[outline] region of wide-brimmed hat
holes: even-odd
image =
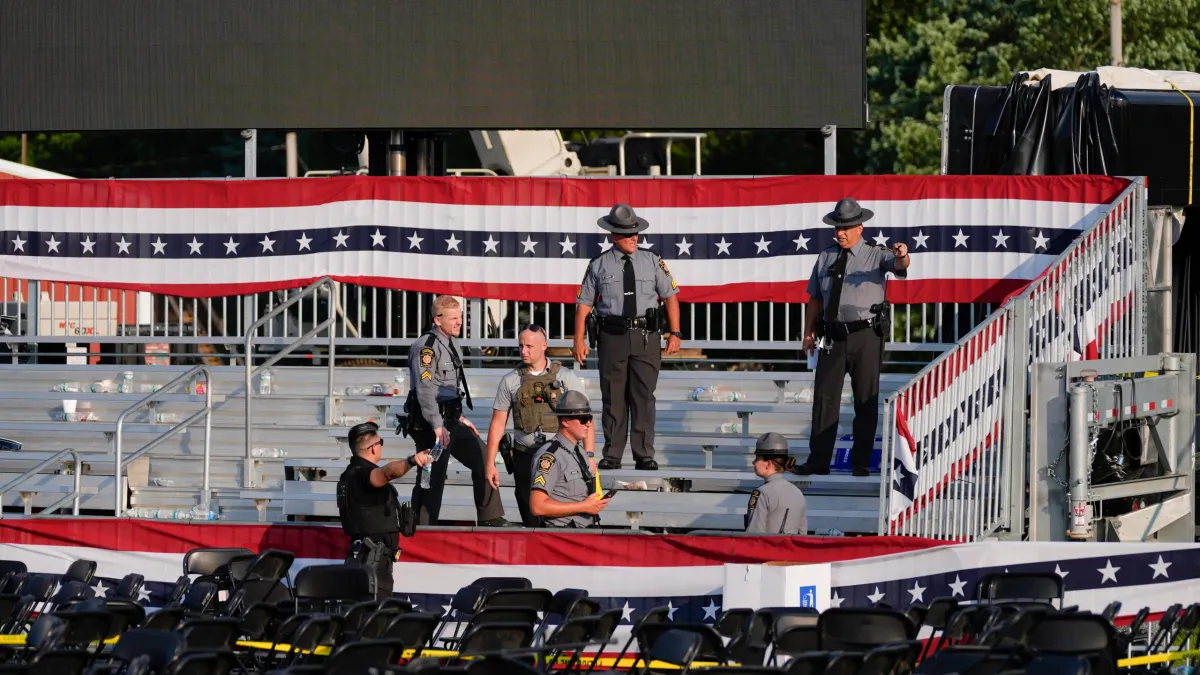
[[[829,225],[840,228],[853,227],[866,222],[874,216],[873,211],[863,208],[852,198],[847,197],[838,201],[833,211],[823,217],[823,222]]]
[[[761,457],[789,457],[789,445],[786,437],[777,432],[768,432],[758,438],[755,447],[755,455]]]
[[[555,409],[555,414],[560,417],[569,416],[589,415],[592,414],[589,398],[584,394],[577,391],[569,391],[561,397]]]
[[[618,204],[613,206],[609,214],[600,218],[597,222],[600,227],[610,232],[618,234],[632,234],[646,230],[649,226],[648,221],[637,216],[632,207],[626,204]]]

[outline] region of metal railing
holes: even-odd
[[[332,424],[333,419],[335,350],[336,332],[333,327],[338,316],[336,284],[330,277],[323,277],[271,310],[254,322],[246,332],[244,343],[245,377],[245,467],[243,482],[245,488],[257,487],[254,478],[252,449],[254,428],[253,421],[254,378],[302,345],[306,344],[322,331],[328,331],[327,354],[327,390],[324,408],[326,425]],[[284,346],[273,356],[255,369],[254,364],[254,338],[258,330],[273,318],[311,295],[315,299],[319,289],[324,289],[328,292],[329,304],[326,318],[306,333]]]
[[[66,455],[72,456],[74,460],[74,475],[73,492],[67,495],[52,505],[41,510],[38,515],[47,515],[60,508],[68,502],[73,500],[72,516],[79,516],[79,502],[81,494],[82,462],[80,454],[73,448],[65,448],[0,488],[0,506],[7,493],[38,474],[47,467],[59,461]],[[29,513],[29,505],[26,505],[27,515],[34,518],[34,514]],[[4,516],[0,507],[0,519]]]
[[[666,165],[667,176],[673,176],[672,151],[673,140],[691,140],[694,144],[694,152],[695,168],[694,175],[698,176],[702,174],[701,167],[701,142],[707,135],[706,133],[690,132],[636,132],[625,134],[620,140],[618,150],[618,171],[620,176],[626,176],[626,143],[632,139],[667,139],[667,144],[665,149]]]
[[[1039,277],[990,316],[950,350],[943,353],[885,401],[884,413],[880,533],[973,542],[1005,529],[1007,537],[1020,538],[1024,531],[1026,463],[1026,404],[1031,363],[1139,356],[1146,352],[1147,257],[1145,180],[1135,179],[1090,227]],[[913,477],[904,451],[911,451]],[[908,437],[897,430],[906,426]]]
[[[125,512],[127,496],[122,477],[123,465],[136,460],[203,417],[205,424],[205,433],[203,453],[203,470],[201,504],[207,510],[210,506],[211,494],[210,471],[212,432],[212,397],[213,381],[210,368],[204,364],[193,368],[173,379],[157,391],[151,393],[122,412],[116,420],[114,449],[115,453],[114,475],[115,485],[114,517],[119,517]],[[170,429],[127,457],[123,457],[123,432],[126,419],[129,415],[145,407],[149,407],[179,384],[190,383],[201,373],[205,380],[205,407],[182,420]]]

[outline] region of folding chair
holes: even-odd
[[[722,638],[713,627],[705,624],[673,622],[669,623],[650,624],[640,628],[637,637],[639,644],[639,652],[644,653],[653,652],[654,648],[664,635],[673,630],[680,630],[694,633],[700,637],[700,646],[694,658],[706,662],[715,662],[724,666],[728,661],[726,649]]]
[[[755,612],[747,608],[732,608],[721,612],[714,623],[714,627],[722,636],[732,640],[743,634],[746,623]]]
[[[654,662],[662,662],[679,669],[680,675],[685,675],[701,649],[702,641],[701,635],[695,632],[680,630],[668,630],[657,639],[653,649],[645,658],[645,665],[640,672],[644,675],[650,673]]]
[[[451,621],[461,624],[469,621],[472,616],[481,609],[488,594],[488,590],[480,586],[470,585],[459,589],[452,598],[449,611],[443,618],[433,638],[435,643],[441,636]],[[457,638],[460,632],[458,628],[452,637]]]
[[[342,645],[336,648],[324,664],[327,675],[356,675],[396,664],[401,658],[406,647],[402,642],[391,640],[363,640]]]
[[[485,589],[489,594],[498,590],[507,589],[525,589],[532,588],[532,584],[529,579],[520,577],[481,577],[472,582],[470,585]]]
[[[993,573],[985,575],[979,580],[976,589],[979,602],[988,604],[1000,601],[1015,601],[1038,602],[1053,604],[1057,602],[1059,608],[1063,607],[1064,589],[1063,580],[1056,572],[1030,573]]]
[[[296,575],[292,589],[295,613],[318,611],[330,613],[341,613],[343,607],[372,599],[374,595],[371,590],[368,571],[363,567],[355,563],[309,566],[302,569]]]
[[[140,574],[131,573],[124,576],[114,587],[110,588],[106,591],[106,598],[125,601],[138,602],[139,598],[140,592],[144,585],[144,576]]]
[[[62,576],[60,582],[63,584],[73,581],[81,582],[85,585],[90,586],[94,576],[98,564],[94,561],[80,559],[73,562]]]
[[[1030,628],[1025,636],[1026,646],[1038,654],[1058,655],[1087,658],[1092,672],[1098,674],[1115,673],[1118,658],[1116,634],[1112,624],[1099,615],[1080,613],[1068,614],[1044,614]]]
[[[527,648],[532,644],[534,633],[533,624],[517,623],[484,623],[484,624],[472,626],[465,631],[459,645],[458,653],[460,657],[469,656]]]
[[[427,613],[411,612],[395,617],[382,632],[381,639],[401,642],[408,648],[416,650],[411,660],[416,660],[424,649],[430,645],[439,621],[438,616]]]
[[[899,642],[906,643],[916,638],[916,627],[900,612],[888,610],[853,608],[829,608],[818,616],[817,627],[821,649],[825,651],[839,651],[864,652],[876,647]]]
[[[669,608],[665,606],[649,609],[632,629],[629,638],[615,659],[614,663],[619,664],[621,660],[625,655],[636,639],[642,627],[653,624],[662,623],[666,621],[668,617]],[[600,659],[594,659],[587,672],[590,674],[594,669]],[[630,668],[636,667],[641,660],[641,654]]]

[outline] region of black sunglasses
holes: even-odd
[[[579,415],[577,416],[573,416],[563,417],[564,421],[567,420],[574,420],[579,422],[585,425],[592,423],[593,419],[593,415]]]
[[[546,335],[545,329],[539,325],[534,323],[528,323],[520,326],[518,333],[529,331],[540,333]]]

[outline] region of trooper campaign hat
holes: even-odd
[[[845,228],[857,226],[870,220],[874,215],[873,211],[861,207],[854,198],[846,197],[838,201],[833,211],[823,216],[823,222],[838,228]]]
[[[561,397],[555,409],[555,414],[560,417],[568,416],[591,415],[592,413],[589,400],[586,395],[581,392],[575,391],[569,391]]]
[[[637,216],[632,207],[626,204],[615,204],[609,214],[600,218],[597,222],[600,227],[610,232],[618,234],[632,234],[646,230],[649,226],[648,221]]]
[[[760,436],[756,443],[755,450],[755,454],[760,457],[772,458],[773,457],[789,457],[789,446],[786,437],[779,433],[775,432],[769,432]]]

